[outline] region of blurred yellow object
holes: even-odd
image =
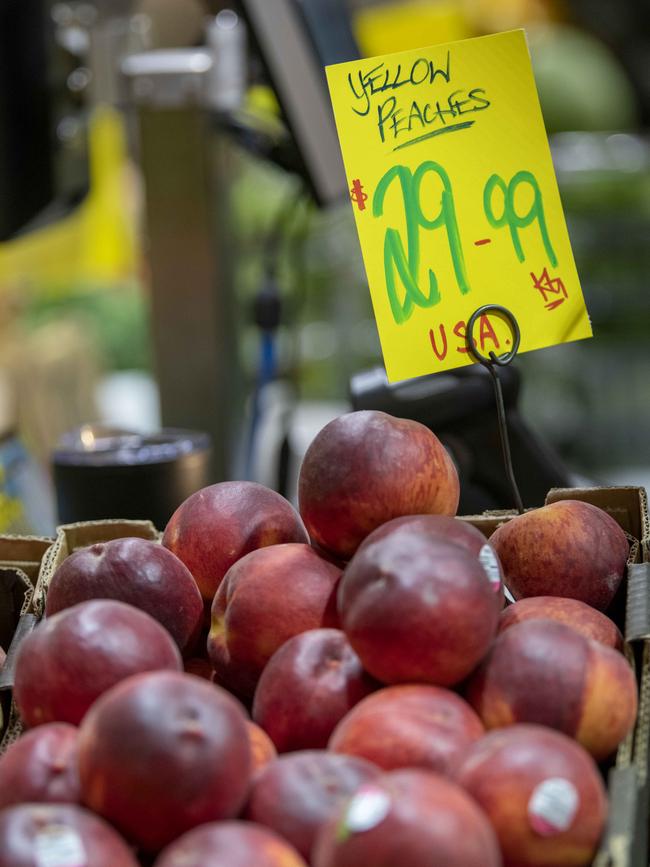
[[[4,490],[6,472],[4,466],[0,463],[0,533],[10,533],[15,531],[16,524],[23,518],[23,509],[21,501],[16,497],[12,496]]]
[[[406,2],[392,2],[360,9],[355,18],[355,33],[362,55],[369,57],[463,39],[473,35],[461,3],[443,0],[406,0]]]
[[[270,86],[257,84],[250,86],[246,94],[245,106],[248,111],[262,115],[280,117],[281,113],[279,103],[274,91]]]
[[[525,27],[531,24],[547,22],[560,19],[563,13],[563,3],[559,0],[458,0],[473,28],[478,33],[492,33]]]
[[[74,284],[105,284],[118,282],[134,274],[136,267],[136,241],[134,212],[129,202],[127,150],[123,123],[119,113],[107,106],[101,106],[94,111],[89,124],[89,166],[90,188],[87,196],[74,213],[55,223],[0,244],[0,290],[12,286],[67,290]]]

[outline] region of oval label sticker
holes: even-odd
[[[38,831],[34,839],[34,845],[35,867],[88,867],[87,854],[82,840],[79,834],[72,829],[63,825],[52,824],[46,826]]]
[[[500,566],[492,547],[486,543],[482,547],[479,553],[479,560],[495,592],[499,592],[502,585],[502,578]]]
[[[572,824],[579,806],[579,796],[576,788],[569,780],[562,778],[549,778],[537,786],[532,793],[528,806],[528,813],[531,826],[535,832],[541,836],[551,836],[566,831]]]
[[[349,832],[355,833],[369,830],[381,823],[390,810],[391,802],[390,796],[383,790],[373,786],[368,786],[359,790],[349,803],[345,818],[345,824]]]

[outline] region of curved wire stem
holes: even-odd
[[[512,462],[506,413],[501,384],[495,365],[500,366],[505,366],[511,362],[516,355],[520,342],[520,332],[518,324],[513,314],[508,309],[498,305],[486,305],[477,309],[472,315],[469,320],[466,333],[466,342],[468,350],[475,359],[488,370],[492,379],[495,395],[499,434],[505,470],[515,505],[519,515],[524,512],[523,503],[516,479]],[[494,312],[508,322],[512,330],[513,338],[512,349],[504,355],[498,356],[492,351],[487,358],[480,353],[473,338],[474,326],[479,317],[490,311]]]

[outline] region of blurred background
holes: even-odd
[[[500,485],[501,458],[482,388],[470,393],[462,375],[390,390],[382,380],[380,350],[323,77],[324,64],[525,27],[577,265],[596,338],[520,356],[510,394],[518,476],[538,468],[525,504],[541,502],[540,489],[553,483],[650,485],[650,7],[640,0],[390,0],[211,0],[112,0],[62,3],[45,0],[4,0],[0,7],[0,532],[51,532],[61,513],[57,517],[53,464],[70,465],[70,454],[108,452],[118,434],[123,462],[157,460],[158,450],[191,449],[184,437],[160,437],[160,428],[206,431],[213,443],[203,480],[251,477],[294,497],[297,470],[306,446],[323,424],[351,406],[385,408],[443,429],[456,460],[477,483],[462,511],[512,505]]]

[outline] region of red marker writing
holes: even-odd
[[[351,200],[356,204],[357,204],[360,211],[364,210],[366,207],[365,203],[369,196],[363,192],[363,186],[360,180],[356,178],[353,182],[350,194]]]

